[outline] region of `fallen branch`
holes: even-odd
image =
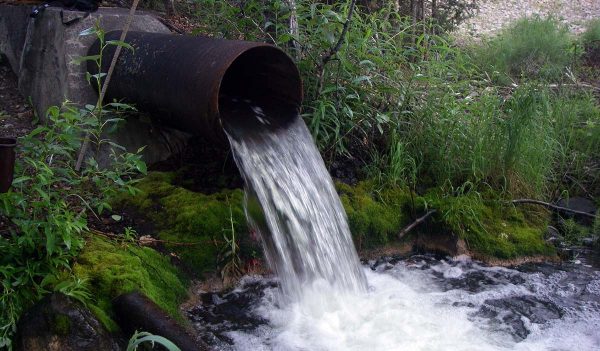
[[[417,218],[414,222],[410,224],[401,230],[398,235],[398,239],[400,239],[404,236],[410,231],[423,222],[429,217],[436,212],[438,212],[434,209],[430,210],[429,210],[426,214],[421,217]]]
[[[517,199],[510,201],[514,204],[534,204],[539,205],[559,211],[562,211],[589,217],[594,218],[599,217],[594,214],[589,213],[575,210],[560,206],[555,205],[550,203],[538,200],[530,199]]]

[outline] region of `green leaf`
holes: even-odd
[[[113,220],[119,222],[117,221],[121,221],[122,217],[122,216],[114,214],[112,215],[111,216],[111,217]]]
[[[125,42],[117,40],[109,40],[105,42],[108,45],[120,46],[130,50],[133,52],[135,51],[133,46]]]
[[[96,61],[100,59],[101,57],[101,55],[97,54],[99,55],[94,55],[84,56],[78,57],[73,59],[72,62],[76,64],[81,64],[82,62],[89,61]]]

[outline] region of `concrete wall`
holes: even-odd
[[[61,104],[67,100],[79,105],[95,104],[98,96],[85,79],[86,65],[74,63],[75,58],[87,55],[87,50],[97,37],[93,35],[81,36],[82,31],[93,26],[97,20],[105,31],[120,30],[124,27],[128,13],[128,9],[110,8],[102,8],[88,16],[82,12],[65,10],[51,7],[46,9],[36,19],[28,17],[32,7],[1,4],[0,9],[0,52],[4,54],[19,79],[19,89],[25,97],[30,97],[35,111],[39,117],[43,118],[48,107]],[[144,155],[147,162],[151,163],[168,158],[171,154],[180,151],[188,137],[185,133],[143,122],[139,119],[133,118],[110,137],[133,152],[142,146],[147,146]],[[138,13],[133,20],[129,30],[166,33],[170,32],[164,25],[150,14]],[[107,149],[99,158],[102,163],[107,162]],[[62,23],[74,19],[80,19],[73,24],[67,26]]]

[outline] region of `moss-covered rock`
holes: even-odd
[[[112,319],[112,299],[122,294],[134,291],[140,291],[178,320],[182,320],[178,307],[187,297],[186,286],[187,282],[165,256],[150,248],[127,244],[116,243],[100,237],[91,237],[73,267],[74,274],[81,279],[87,279],[96,299],[93,304],[88,307],[109,330],[113,331],[117,328]]]
[[[233,229],[237,234],[248,232],[243,207],[243,193],[242,189],[230,190],[224,190],[218,193],[207,195],[185,189],[174,184],[177,177],[176,173],[152,172],[136,185],[141,191],[136,196],[119,198],[114,201],[118,206],[131,207],[151,220],[158,229],[158,236],[162,239],[176,244],[166,244],[167,249],[177,254],[186,266],[198,275],[202,276],[205,272],[212,272],[216,270],[218,254],[225,241],[224,236],[230,237],[233,223]]]

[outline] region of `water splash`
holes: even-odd
[[[279,277],[282,293],[280,297],[288,302],[301,300],[307,288],[315,284],[338,293],[366,293],[366,279],[353,244],[345,213],[330,176],[306,126],[295,108],[268,111],[247,101],[238,101],[234,99],[225,104],[223,111],[228,116],[234,116],[225,119],[225,129],[230,141],[235,159],[246,184],[246,212],[249,222],[262,238],[265,254],[269,264]]]

